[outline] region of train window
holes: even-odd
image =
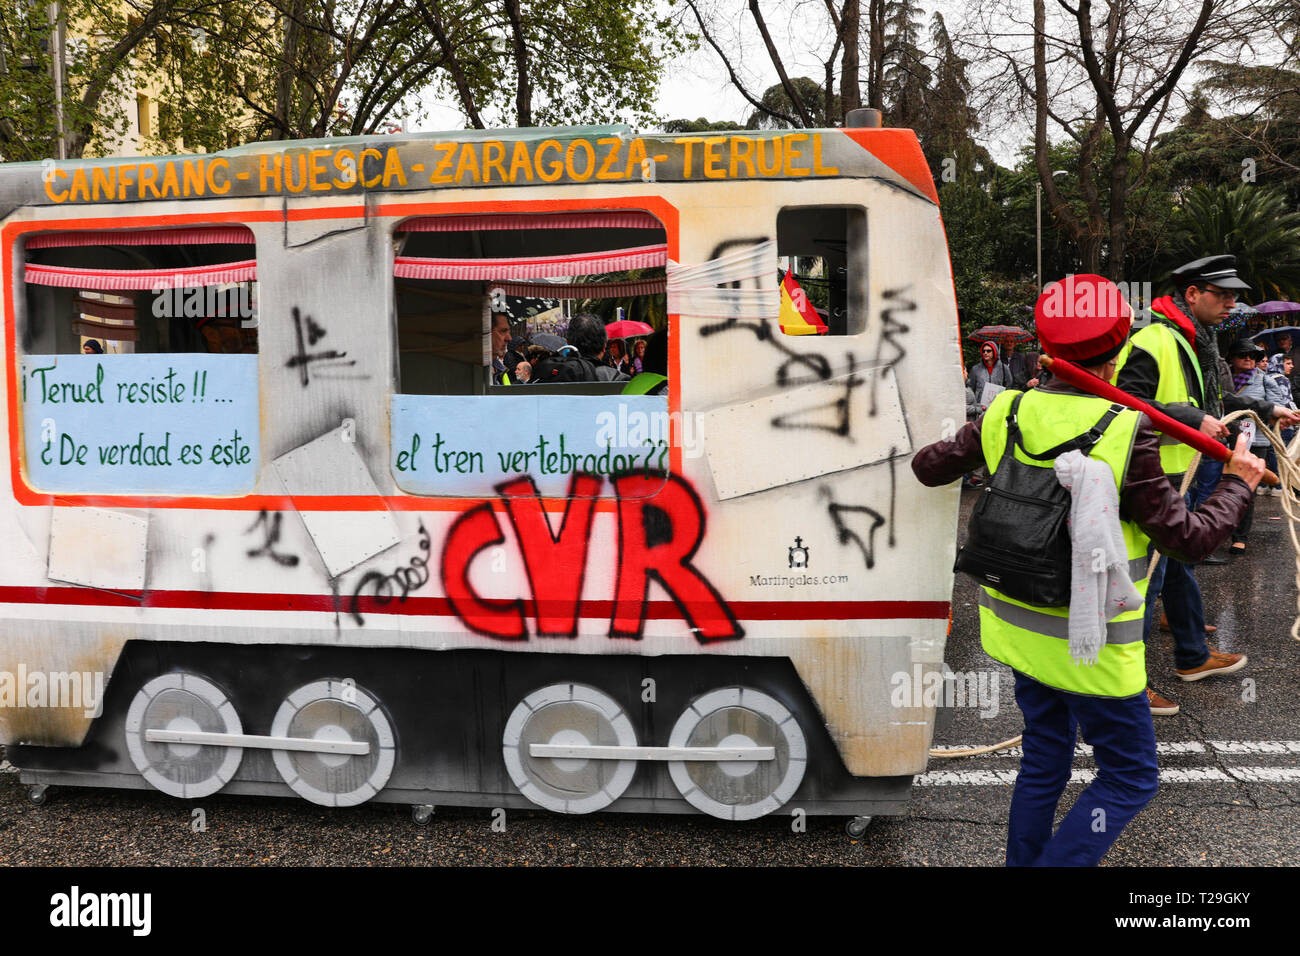
[[[400,390],[405,394],[488,394],[494,388],[521,384],[517,360],[562,347],[573,315],[595,313],[607,330],[607,346],[598,363],[616,367],[632,351],[631,369],[640,370],[654,333],[666,336],[666,236],[658,220],[643,211],[431,217],[407,221],[398,227],[395,278]],[[563,383],[550,385],[554,392],[570,391],[571,375]],[[648,340],[638,349],[635,338]]]
[[[780,326],[785,334],[856,335],[866,329],[866,215],[861,207],[820,206],[783,208],[777,217],[777,251],[782,303]]]
[[[178,229],[41,232],[30,234],[23,243],[23,307],[16,316],[24,419],[24,465],[31,486],[50,493],[235,494],[251,490],[256,481],[259,429],[255,244],[252,232],[241,225]]]
[[[392,412],[395,477],[400,487],[415,494],[476,495],[514,473],[552,476],[538,484],[543,493],[566,494],[569,477],[583,471],[613,475],[644,465],[655,440],[651,432],[636,436],[635,454],[599,426],[609,411],[616,422],[619,402],[644,413],[663,417],[662,448],[667,448],[667,360],[666,231],[656,217],[638,210],[427,217],[403,222],[396,231],[395,283],[399,385]],[[464,454],[446,460],[449,448]]]

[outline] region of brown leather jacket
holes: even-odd
[[[1158,439],[1147,416],[1142,415],[1120,495],[1121,517],[1136,522],[1152,540],[1160,552],[1175,559],[1191,563],[1205,559],[1224,541],[1240,521],[1252,499],[1249,486],[1237,476],[1224,475],[1212,495],[1193,512],[1188,510],[1183,498],[1162,470]],[[919,481],[928,486],[944,485],[985,464],[980,435],[981,419],[967,424],[950,440],[937,442],[920,449],[912,459],[912,468]],[[1069,394],[1086,394],[1058,379],[1043,386],[1039,390]]]

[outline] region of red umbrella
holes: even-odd
[[[989,325],[981,328],[970,334],[969,339],[979,342],[994,341],[1000,344],[1013,344],[1031,341],[1035,338],[1034,334],[1016,326],[1006,325]]]
[[[654,331],[651,326],[642,322],[631,320],[619,320],[607,324],[605,328],[608,339],[618,339],[649,335]]]

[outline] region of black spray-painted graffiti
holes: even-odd
[[[906,349],[895,337],[909,332],[909,327],[893,317],[894,313],[915,311],[917,307],[915,301],[904,297],[907,287],[897,289],[886,289],[882,295],[884,300],[891,303],[897,300],[898,304],[884,308],[881,313],[882,323],[881,333],[877,345],[875,360],[878,367],[891,370],[906,357]],[[877,386],[884,371],[873,377],[870,399],[869,417],[874,417],[877,413]],[[881,361],[887,346],[894,351],[892,355],[887,361]]]
[[[759,341],[768,344],[784,357],[774,373],[775,383],[782,388],[827,381],[832,378],[831,362],[826,356],[799,352],[782,342],[783,335],[765,317],[753,322],[734,317],[701,327],[699,335],[706,337],[742,328],[753,333]],[[852,440],[852,391],[866,383],[856,373],[858,365],[852,352],[846,352],[843,359],[849,373],[840,377],[835,384],[843,393],[828,401],[774,416],[771,423],[774,428],[821,430]],[[875,354],[876,373],[871,380],[869,416],[877,415],[877,386],[882,376],[893,369],[908,353],[898,337],[909,331],[909,327],[894,317],[896,312],[916,310],[916,302],[904,297],[908,287],[885,290],[882,295],[888,306],[881,311],[882,327]],[[715,249],[714,258],[727,246],[741,243],[724,243]]]
[[[310,375],[309,366],[313,363],[323,363],[327,367],[354,366],[357,362],[353,359],[345,360],[348,352],[331,349],[308,353],[309,348],[314,347],[328,332],[310,316],[302,316],[298,307],[293,307],[292,314],[295,329],[297,348],[295,354],[285,363],[287,368],[298,368],[301,385],[305,388],[310,384]]]
[[[359,609],[359,598],[368,589],[373,589],[373,598],[379,605],[387,605],[395,598],[400,603],[404,602],[410,593],[422,587],[429,581],[430,573],[428,562],[431,546],[429,535],[421,520],[419,527],[418,547],[423,554],[412,556],[407,565],[397,568],[388,574],[372,570],[362,577],[354,590],[350,604],[350,611],[358,626],[364,626],[364,620]]]
[[[282,516],[279,512],[272,514],[262,509],[255,521],[244,533],[249,534],[261,527],[263,535],[263,543],[259,548],[249,549],[246,554],[250,558],[267,557],[284,567],[295,567],[299,562],[299,556],[277,552],[276,547],[280,540]]]
[[[827,381],[833,376],[829,359],[823,355],[797,352],[778,339],[785,334],[775,330],[767,318],[746,322],[735,317],[700,328],[700,335],[707,336],[738,329],[746,329],[754,333],[760,342],[765,342],[786,357],[777,368],[774,377],[779,388]],[[855,374],[857,365],[852,352],[845,353],[849,374],[836,383],[844,392],[832,400],[774,416],[771,423],[775,429],[811,429],[827,431],[841,437],[849,437],[851,433],[851,406],[852,390],[866,383]],[[831,410],[829,420],[824,413]]]
[[[875,562],[875,533],[880,527],[888,526],[888,545],[891,549],[896,545],[895,526],[896,473],[894,466],[898,449],[891,446],[888,459],[890,483],[888,518],[869,506],[844,504],[835,500],[830,490],[823,486],[818,493],[828,500],[828,514],[834,526],[838,542],[843,546],[854,545],[859,549],[867,569],[873,569]],[[868,521],[865,526],[857,524],[863,517]]]

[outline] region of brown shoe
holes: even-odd
[[[1160,620],[1160,630],[1164,632],[1171,632],[1171,627],[1166,614],[1162,610]],[[1205,633],[1212,634],[1218,631],[1216,625],[1205,624]]]
[[[1148,686],[1146,692],[1151,714],[1157,716],[1172,716],[1178,714],[1180,709],[1179,705],[1163,697]]]
[[[1247,655],[1222,653],[1210,645],[1208,659],[1200,666],[1190,669],[1174,669],[1177,676],[1184,681],[1196,681],[1208,676],[1233,673],[1243,668],[1248,661]]]

